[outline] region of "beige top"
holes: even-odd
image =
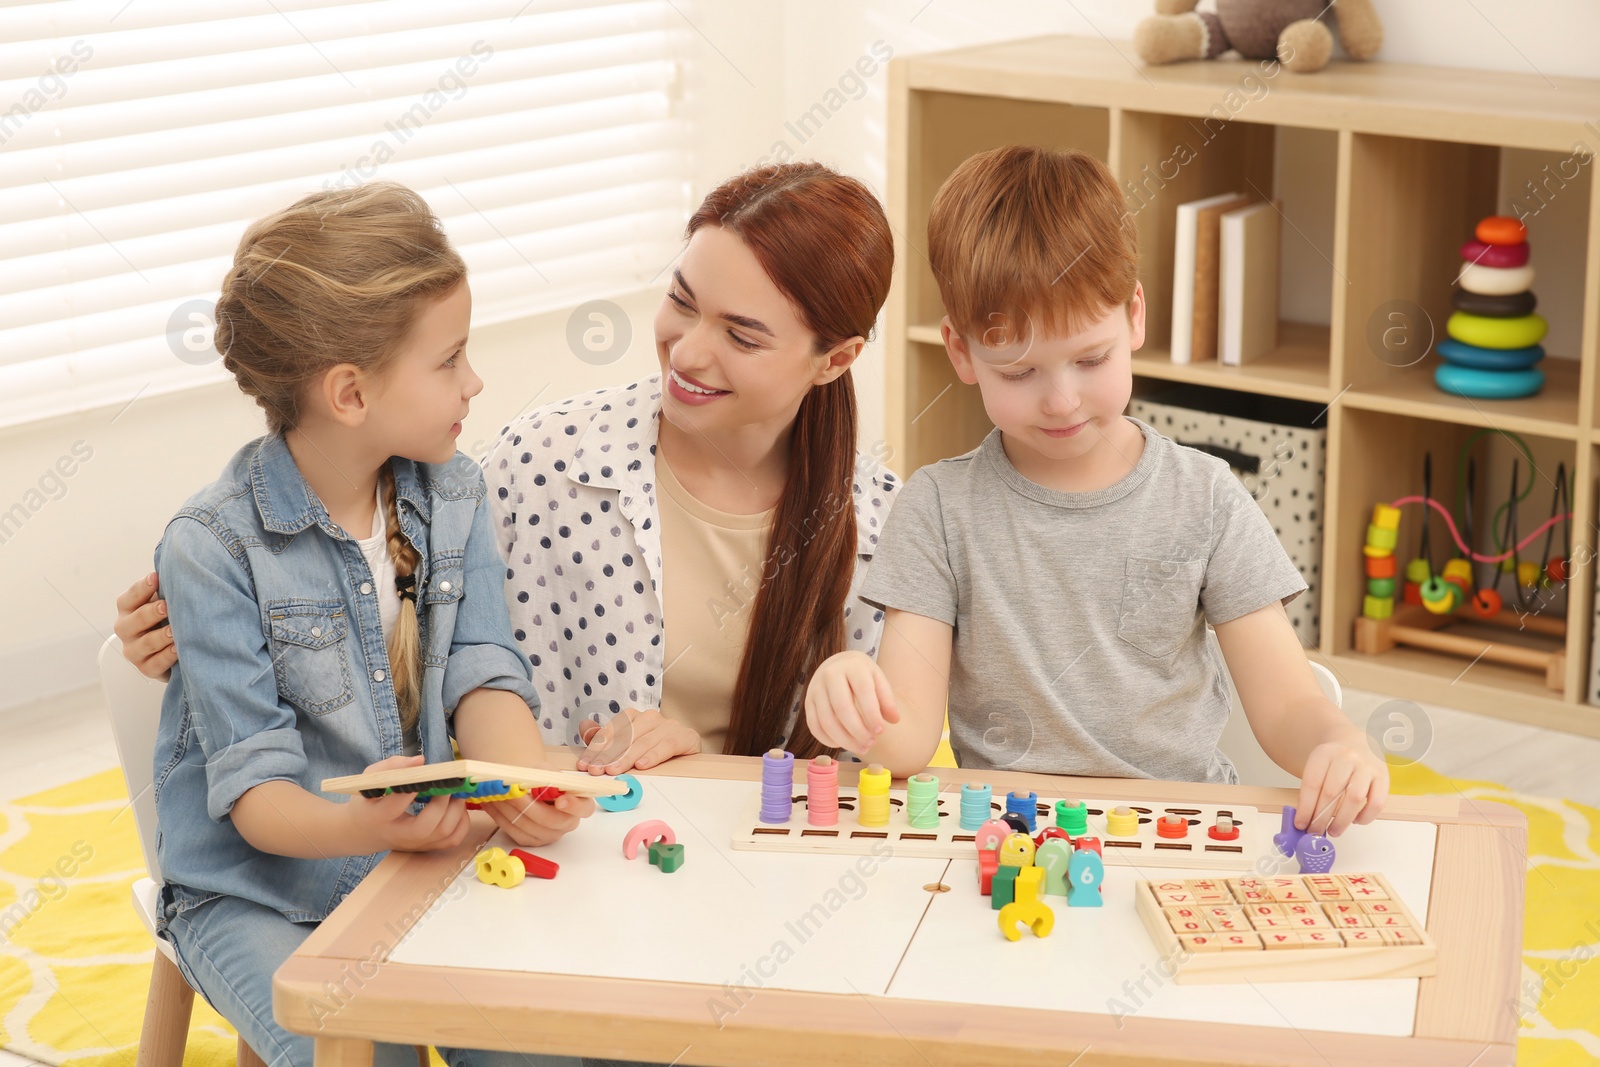
[[[663,559],[671,563],[663,568],[664,663],[661,709],[664,716],[686,724],[701,735],[703,752],[722,753],[731,716],[731,705],[760,576],[774,510],[741,516],[712,509],[688,493],[659,452],[656,461]]]

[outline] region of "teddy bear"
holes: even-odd
[[[1216,12],[1195,12],[1198,0],[1155,0],[1156,14],[1142,21],[1134,31],[1134,48],[1146,63],[1156,65],[1195,59],[1211,59],[1230,49],[1249,59],[1278,59],[1287,69],[1305,74],[1323,69],[1332,53],[1333,35],[1322,18],[1324,12],[1335,15],[1341,44],[1352,59],[1370,59],[1382,45],[1382,25],[1371,0],[1216,0]]]

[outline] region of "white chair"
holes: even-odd
[[[195,993],[178,967],[171,943],[157,936],[155,923],[162,881],[156,850],[156,810],[153,786],[153,761],[165,684],[148,679],[123,657],[120,639],[112,635],[102,646],[97,663],[112,724],[115,741],[149,877],[135,881],[132,894],[135,911],[158,946],[135,1067],[182,1067]],[[266,1067],[241,1036],[236,1053],[238,1067]],[[419,1067],[429,1067],[427,1046],[415,1046]]]
[[[165,684],[147,679],[123,657],[120,639],[112,635],[99,652],[99,673],[112,723],[114,737],[149,877],[135,881],[132,892],[134,909],[156,943],[157,949],[137,1057],[137,1067],[182,1067],[195,993],[178,969],[173,945],[155,934],[161,877],[156,848],[156,812],[153,785],[153,759]],[[236,1046],[239,1067],[265,1067],[242,1037]]]
[[[1223,669],[1228,682],[1232,712],[1219,741],[1219,748],[1235,765],[1242,785],[1298,788],[1300,783],[1297,778],[1276,765],[1260,746],[1251,729],[1231,680]],[[1324,695],[1336,706],[1343,707],[1343,689],[1330,669],[1318,662],[1307,661]],[[1215,643],[1213,632],[1208,638]]]

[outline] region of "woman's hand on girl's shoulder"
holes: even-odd
[[[117,615],[114,630],[121,641],[123,656],[147,677],[163,681],[169,678],[171,668],[178,658],[171,627],[168,622],[166,601],[159,596],[157,575],[153,572],[135,583],[116,599]]]
[[[696,731],[684,724],[666,717],[657,709],[627,708],[605,724],[585,723],[580,728],[580,736],[589,747],[588,757],[602,754],[610,759],[605,763],[594,763],[584,757],[579,758],[577,768],[595,775],[617,775],[633,769],[650,769],[675,756],[699,754],[702,750],[701,737]]]
[[[436,796],[430,799],[415,816],[407,812],[416,798],[412,793],[392,793],[376,798],[354,797],[343,806],[362,837],[374,843],[370,851],[424,852],[454,848],[463,842],[470,828],[469,813],[464,799],[448,796]],[[364,773],[416,766],[422,762],[423,756],[393,756],[368,766]]]

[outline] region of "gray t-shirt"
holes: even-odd
[[[960,766],[1081,775],[1234,783],[1237,773],[1216,746],[1231,709],[1224,662],[1204,623],[1222,624],[1281,599],[1285,604],[1307,588],[1259,507],[1222,460],[1175,443],[1132,418],[1145,437],[1143,453],[1128,476],[1100,491],[1068,493],[1045,488],[1019,474],[1006,456],[997,429],[974,451],[921,469],[906,483],[888,520],[861,594],[864,600],[946,622],[955,628],[949,692],[950,740]]]

